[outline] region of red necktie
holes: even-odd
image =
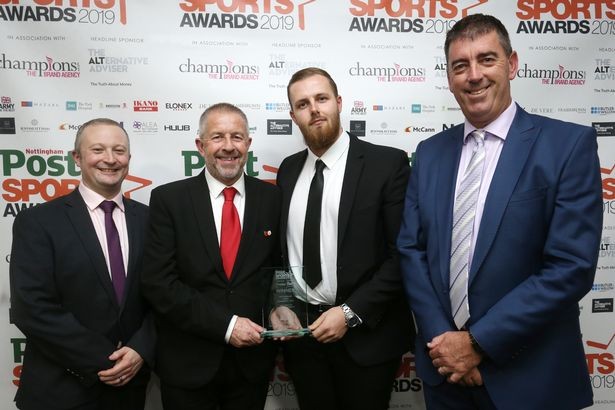
[[[237,210],[233,202],[234,197],[237,191],[234,187],[228,187],[223,190],[224,198],[224,203],[222,211],[221,233],[220,240],[220,251],[224,270],[228,279],[230,279],[238,250],[241,236],[241,229],[239,217]]]

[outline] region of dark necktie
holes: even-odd
[[[105,212],[105,227],[110,267],[111,269],[111,277],[117,300],[120,305],[122,302],[126,278],[122,252],[121,248],[119,235],[112,216],[116,203],[112,201],[104,201],[98,206]]]
[[[320,229],[321,215],[322,197],[324,181],[323,172],[325,165],[319,158],[315,164],[315,173],[311,182],[308,198],[304,228],[303,243],[303,278],[312,289],[316,287],[322,280],[322,276],[320,254]]]
[[[228,279],[230,279],[238,250],[241,237],[241,228],[238,213],[233,201],[237,190],[232,187],[228,187],[223,190],[224,202],[222,212],[220,243],[220,251],[224,270]]]

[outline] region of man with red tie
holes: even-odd
[[[209,106],[201,116],[196,145],[207,166],[199,175],[162,186],[152,191],[150,203],[150,221],[146,242],[144,270],[142,278],[143,292],[154,308],[159,339],[156,355],[156,369],[161,381],[162,402],[165,409],[263,409],[266,398],[269,374],[274,364],[275,350],[274,345],[261,339],[263,310],[268,292],[269,279],[261,268],[275,265],[278,248],[278,226],[280,207],[280,196],[277,187],[246,175],[243,171],[251,142],[246,115],[238,108],[225,102]]]

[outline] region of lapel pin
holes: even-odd
[[[264,236],[266,237],[270,237],[272,234],[271,230],[267,230],[263,232]]]

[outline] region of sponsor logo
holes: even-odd
[[[268,111],[282,112],[286,112],[290,111],[290,104],[288,103],[265,103],[265,109]]]
[[[550,107],[528,107],[528,111],[534,114],[552,114],[554,111],[554,109]]]
[[[605,258],[615,256],[615,249],[612,244],[610,240],[610,237],[603,237],[600,244],[600,250],[599,254],[600,258]]]
[[[366,121],[352,120],[351,119],[349,126],[349,131],[353,134],[359,137],[364,137],[366,134]]]
[[[174,124],[170,124],[168,125],[164,125],[163,127],[164,131],[182,131],[182,132],[186,131],[190,131],[191,127],[187,124],[180,124],[182,125]]]
[[[361,101],[355,100],[351,109],[351,115],[366,115],[367,113],[367,106],[366,108],[363,101]]]
[[[2,96],[1,98],[0,96],[0,111],[9,112],[11,112],[15,110],[15,105],[12,101],[11,97],[6,96]]]
[[[592,122],[592,127],[594,127],[597,133],[598,138],[599,137],[611,137],[615,136],[615,122]]]
[[[517,73],[517,77],[523,79],[536,79],[540,80],[540,84],[547,85],[575,86],[584,85],[587,75],[585,70],[581,70],[567,69],[561,65],[556,69],[531,68],[525,63],[522,68],[518,69]]]
[[[613,106],[592,106],[590,109],[590,113],[594,115],[602,115],[615,114],[615,107]]]
[[[411,113],[415,114],[422,113],[432,113],[436,111],[436,107],[435,105],[427,104],[412,104],[411,107]]]
[[[604,292],[611,291],[615,290],[615,284],[613,283],[594,283],[592,286],[592,291],[597,292]]]
[[[33,119],[30,121],[30,125],[20,127],[20,131],[25,132],[49,132],[51,128],[39,125],[39,121],[37,119]]]
[[[534,34],[587,34],[600,35],[613,34],[613,27],[609,24],[603,24],[615,19],[615,3],[608,1],[546,0],[518,0],[516,16],[520,21],[517,28],[517,33]]]
[[[138,112],[157,112],[158,110],[158,102],[154,100],[133,100],[133,111]]]
[[[77,131],[81,126],[81,124],[77,124],[61,123],[58,128],[58,130],[65,131]]]
[[[285,119],[267,119],[267,135],[292,135],[292,121]]]
[[[80,2],[73,0],[69,2],[69,7],[63,7],[62,0],[56,0],[53,6],[50,5],[53,1],[34,0],[34,5],[24,5],[27,3],[32,3],[32,0],[2,0],[0,4],[8,4],[6,5],[0,5],[0,20],[14,22],[26,22],[67,23],[71,23],[103,25],[110,25],[118,23],[125,25],[127,21],[126,8],[126,0],[84,0]]]
[[[236,1],[214,0],[201,1],[191,0],[184,0],[179,2],[179,6],[183,14],[179,26],[184,27],[221,29],[239,29],[277,31],[286,32],[297,29],[305,31],[306,23],[305,7],[317,0],[255,0],[248,2]]]
[[[370,131],[370,135],[377,136],[390,136],[397,135],[397,130],[393,129],[389,129],[388,123],[384,122],[382,122],[379,129],[371,129]]]
[[[384,109],[385,108],[381,105],[373,105],[373,111],[383,111]]]
[[[192,109],[192,103],[183,102],[179,103],[178,102],[174,102],[172,103],[165,103],[165,109],[175,111],[186,111],[190,109]]]
[[[268,74],[272,77],[283,77],[284,81],[285,81],[297,71],[305,67],[317,67],[326,68],[326,61],[309,60],[311,61],[288,59],[286,54],[269,54],[270,61],[268,68]],[[282,87],[286,89],[286,84]]]
[[[373,32],[396,32],[413,33],[442,34],[449,30],[457,19],[464,17],[470,12],[475,12],[474,8],[489,1],[487,0],[463,1],[463,7],[459,7],[456,0],[435,0],[423,1],[401,0],[396,2],[392,1],[351,0],[352,6],[348,9],[352,17],[348,31]]]
[[[613,298],[601,298],[597,299],[592,299],[592,313],[600,313],[613,312]]]
[[[65,106],[67,111],[75,111],[79,110],[80,111],[84,110],[88,111],[93,109],[93,104],[89,102],[70,101],[66,101],[66,105]]]
[[[569,113],[586,114],[588,110],[584,107],[558,107],[556,112],[565,113]]]
[[[188,57],[186,63],[181,63],[178,67],[180,73],[188,73],[207,74],[210,79],[229,80],[259,80],[259,69],[257,65],[236,64],[232,61],[226,59],[226,64],[209,64],[193,63],[191,59]]]
[[[158,131],[158,126],[156,122],[152,121],[133,121],[132,125],[132,129],[134,133],[149,134],[157,133]]]
[[[422,108],[421,104],[412,104],[411,107],[411,113],[421,113],[422,109]]]
[[[148,65],[149,61],[147,57],[135,57],[131,56],[127,57],[113,56],[106,56],[106,49],[88,49],[89,55],[88,63],[90,67],[89,71],[96,73],[123,72],[128,72],[129,67],[139,65]]]
[[[59,78],[79,78],[80,74],[79,62],[63,61],[58,61],[51,57],[46,56],[44,61],[40,60],[23,60],[7,58],[6,54],[2,53],[0,60],[0,69],[7,70],[25,71],[27,76],[34,77]]]
[[[407,133],[433,133],[437,132],[435,127],[421,126],[408,126],[403,130]]]
[[[126,109],[128,108],[128,104],[124,102],[122,103],[110,103],[100,102],[99,104],[99,108],[102,109]]]
[[[350,67],[348,71],[350,76],[357,77],[371,77],[375,78],[380,82],[424,82],[426,70],[424,67],[405,67],[395,63],[390,66],[363,66],[360,62],[356,62],[356,64]]]
[[[15,119],[16,118],[8,117],[0,117],[0,134],[16,134]]]
[[[611,59],[605,59],[599,58],[601,59],[595,59],[596,65],[594,72],[594,80],[601,81],[611,81],[615,80],[615,67],[613,64]]]

